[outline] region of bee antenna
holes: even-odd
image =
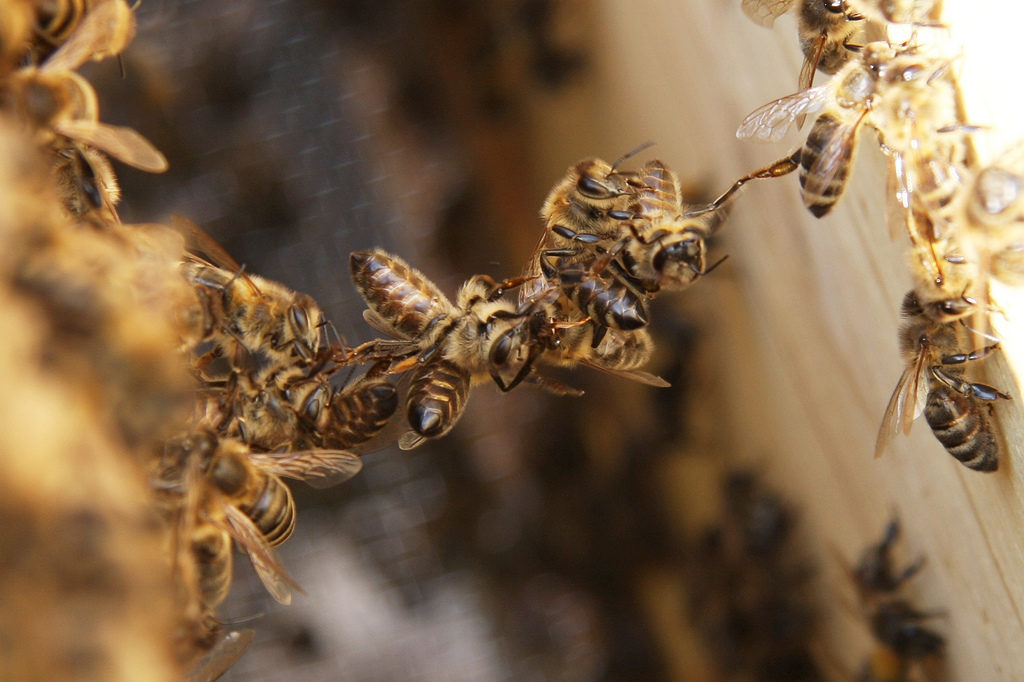
[[[615,170],[623,162],[635,155],[655,145],[655,142],[650,140],[641,144],[621,157],[612,164],[612,169]]]

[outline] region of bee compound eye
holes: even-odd
[[[844,14],[846,9],[845,6],[845,0],[823,0],[824,9],[829,12],[835,14]]]
[[[489,360],[492,365],[498,367],[506,365],[508,361],[512,351],[513,344],[510,330],[498,337],[491,347]]]
[[[309,318],[304,308],[294,304],[289,307],[289,318],[292,329],[298,337],[303,337],[307,334],[310,327],[309,322]]]
[[[577,188],[580,193],[590,198],[599,199],[606,199],[613,198],[616,194],[600,181],[587,173],[583,173],[580,177],[577,183]]]

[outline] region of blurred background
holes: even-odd
[[[930,567],[919,583],[926,604],[950,609],[939,628],[950,635],[960,671],[1018,668],[997,654],[1024,629],[1012,606],[1020,595],[991,576],[1021,568],[1019,541],[979,550],[996,558],[979,573],[963,620],[948,597],[970,569],[982,513],[962,513],[985,494],[1013,517],[1017,477],[968,483],[924,427],[874,468],[869,456],[883,408],[900,370],[895,338],[903,279],[900,254],[880,234],[883,160],[872,148],[862,152],[845,205],[830,221],[815,222],[802,210],[792,177],[746,190],[710,257],[730,259],[684,294],[662,296],[654,307],[652,331],[659,349],[649,370],[673,384],[662,391],[584,370],[558,377],[587,391],[583,398],[555,398],[529,387],[503,395],[490,385],[475,390],[464,418],[449,436],[409,453],[390,448],[364,455],[365,470],[353,481],[322,492],[294,485],[299,511],[297,533],[281,549],[285,565],[307,593],[285,608],[270,600],[246,561],[237,561],[235,583],[221,615],[230,627],[254,627],[257,640],[225,679],[472,680],[850,679],[872,648],[842,566],[879,534],[891,513],[900,513],[908,532],[908,555],[927,552]],[[631,3],[534,0],[145,0],[137,10],[139,35],[124,55],[124,78],[113,60],[82,68],[100,95],[103,121],[133,126],[166,154],[172,169],[158,177],[119,167],[124,222],[162,221],[177,212],[201,224],[247,269],[315,297],[338,334],[351,345],[373,337],[348,274],[348,253],[377,245],[402,256],[451,294],[476,272],[504,278],[521,273],[542,232],[538,211],[549,188],[581,157],[614,159],[648,140],[657,143],[635,160],[659,157],[680,174],[688,202],[707,201],[741,175],[790,151],[737,143],[734,127],[752,108],[794,90],[801,59],[791,16],[769,32],[743,18],[738,2]],[[928,506],[953,488],[941,512]]]

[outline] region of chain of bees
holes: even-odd
[[[889,2],[829,0],[742,0],[744,12],[757,23],[768,26],[780,15],[796,7],[801,47],[805,57],[799,80],[800,91],[757,108],[741,122],[736,137],[779,140],[792,125],[801,125],[805,116],[816,115],[803,146],[787,157],[739,180],[715,203],[720,203],[750,179],[780,176],[797,170],[803,203],[816,218],[826,216],[841,198],[853,166],[857,144],[864,126],[874,129],[888,162],[886,217],[892,238],[908,237],[907,265],[913,285],[901,304],[905,321],[899,340],[906,367],[887,406],[876,444],[876,456],[881,456],[896,433],[909,433],[914,420],[923,413],[935,436],[953,457],[975,471],[992,472],[998,468],[1000,446],[994,423],[993,404],[1011,397],[997,388],[965,378],[968,364],[983,359],[999,347],[989,325],[989,314],[999,309],[989,296],[990,278],[1015,287],[1024,282],[1024,215],[1020,189],[1024,165],[1024,146],[1014,145],[984,167],[974,159],[972,138],[980,129],[963,118],[955,72],[958,55],[938,17],[939,4],[924,0]],[[857,39],[895,29],[910,30],[906,42],[894,43],[891,38],[856,44]],[[834,75],[827,84],[812,87],[815,71]]]
[[[65,229],[115,248],[136,264],[173,265],[165,288],[154,292],[133,281],[124,290],[141,307],[161,299],[174,326],[173,338],[161,340],[190,372],[191,414],[151,434],[138,427],[129,396],[123,396],[117,421],[124,440],[139,452],[164,520],[172,530],[171,563],[183,594],[182,657],[191,666],[200,653],[212,653],[192,670],[197,679],[214,675],[243,652],[251,633],[222,634],[215,610],[230,590],[233,540],[244,550],[272,597],[287,604],[296,586],[273,551],[295,529],[295,504],[284,477],[330,486],[359,472],[361,452],[388,439],[393,415],[403,401],[408,429],[397,437],[403,450],[443,436],[457,424],[473,386],[492,380],[504,392],[526,382],[562,396],[581,393],[538,369],[582,365],[653,386],[668,384],[641,369],[652,354],[649,305],[658,292],[684,290],[723,261],[708,264],[707,241],[721,224],[730,198],[748,181],[798,172],[803,202],[817,218],[826,215],[842,196],[862,126],[874,127],[890,163],[888,214],[893,235],[907,233],[913,288],[904,299],[901,339],[906,366],[885,414],[875,454],[881,454],[894,433],[907,432],[921,411],[938,439],[955,458],[974,470],[994,471],[1000,454],[990,406],[1009,395],[965,377],[966,366],[994,352],[997,342],[975,348],[975,337],[988,337],[989,277],[1015,284],[1024,279],[1024,203],[1019,198],[1024,159],[1016,146],[989,167],[977,167],[969,152],[972,129],[959,114],[953,56],[941,53],[942,45],[881,41],[853,44],[868,24],[932,25],[932,8],[917,2],[852,8],[840,0],[807,0],[799,4],[800,43],[806,57],[796,93],[758,108],[742,122],[737,136],[774,140],[808,114],[817,114],[804,145],[782,160],[741,178],[706,208],[685,205],[676,175],[658,159],[629,172],[614,164],[591,158],[572,166],[543,203],[544,233],[522,276],[502,281],[478,274],[463,283],[452,303],[427,277],[397,256],[378,249],[351,254],[353,283],[366,303],[365,321],[387,336],[353,347],[325,342],[329,328],[315,300],[241,268],[196,225],[177,217],[168,225],[122,225],[118,217],[119,188],[107,156],[146,172],[162,172],[168,165],[162,154],[134,130],[101,123],[94,88],[75,70],[86,62],[118,55],[135,35],[134,12],[123,0],[19,1],[5,4],[0,17],[0,103],[5,124],[32,141],[46,160],[52,185],[63,206]],[[744,11],[764,25],[792,7],[793,1],[743,0]],[[918,615],[890,599],[871,618],[915,622]],[[40,268],[25,270],[20,286],[49,297]],[[875,552],[884,559],[897,531],[891,531]],[[835,75],[826,85],[812,86],[818,70]],[[942,643],[923,636],[918,645],[935,653]],[[895,580],[890,592],[913,573],[908,568]]]

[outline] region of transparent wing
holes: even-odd
[[[230,526],[231,533],[248,555],[258,576],[272,597],[281,604],[289,605],[292,599],[291,587],[301,592],[301,589],[284,568],[264,536],[246,515],[234,506],[224,505],[224,511]]]
[[[249,453],[249,459],[265,470],[277,475],[301,480],[316,488],[327,488],[354,477],[362,468],[362,461],[356,454],[343,450],[312,450],[308,451],[277,453]]]
[[[209,653],[198,661],[185,675],[185,682],[213,682],[221,677],[246,651],[253,640],[255,631],[250,629],[239,631],[233,631],[226,634],[215,644]]]
[[[814,50],[805,55],[798,78],[798,88],[801,92],[812,88],[814,78],[828,39],[825,34],[820,34],[815,44]]]
[[[766,27],[771,27],[776,19],[791,8],[794,0],[742,0],[741,7],[745,15],[759,25]]]
[[[582,357],[578,362],[586,366],[606,373],[614,376],[656,387],[669,387],[672,385],[662,378],[644,371],[638,370],[621,370],[605,367],[595,363]]]
[[[742,121],[736,133],[738,139],[754,138],[770,141],[780,140],[799,116],[822,110],[829,93],[829,85],[822,85],[795,93],[768,103],[754,110]]]
[[[210,235],[192,220],[177,214],[171,214],[169,226],[185,238],[186,248],[190,253],[197,255],[208,260],[210,264],[232,273],[239,273],[243,267]]]
[[[401,450],[410,450],[420,446],[426,441],[426,439],[414,431],[405,432],[399,439],[398,445]]]
[[[881,457],[892,439],[898,434],[909,435],[914,421],[921,413],[927,398],[928,386],[927,380],[922,380],[925,368],[925,354],[921,353],[916,361],[903,372],[886,408],[876,441],[875,458]]]
[[[44,71],[74,70],[90,59],[98,60],[118,54],[130,43],[135,34],[135,21],[133,12],[123,0],[106,0],[91,8],[65,43],[46,60],[40,68]]]
[[[109,125],[96,121],[84,119],[76,119],[56,122],[53,127],[59,133],[74,140],[90,145],[131,166],[148,172],[161,173],[168,169],[168,162],[162,153],[137,131],[127,127]]]

